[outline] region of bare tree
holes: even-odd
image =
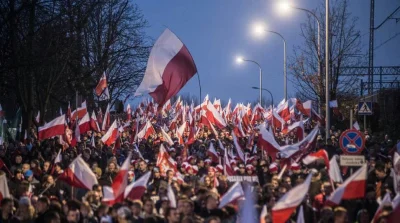
[[[352,16],[348,9],[348,0],[335,0],[331,5],[330,14],[331,29],[330,46],[330,90],[331,100],[348,98],[349,95],[356,95],[358,80],[356,77],[347,77],[341,76],[339,71],[341,67],[352,66],[358,66],[363,62],[363,58],[359,57],[361,50],[361,46],[360,33],[357,29],[357,18]],[[301,25],[301,31],[300,36],[304,39],[304,44],[294,47],[294,55],[290,60],[291,80],[298,92],[297,96],[305,100],[310,99],[317,102],[321,111],[325,100],[325,71],[324,64],[325,52],[322,50],[320,56],[318,53],[317,28],[317,24],[314,17],[309,16],[307,22]],[[324,5],[322,2],[319,7],[313,12],[318,16],[321,23],[321,30],[325,30],[325,10]],[[325,48],[325,32],[321,32],[321,49]],[[321,75],[318,75],[318,69],[320,65]]]
[[[1,101],[7,110],[22,108],[23,118],[23,130],[32,126],[34,113],[40,111],[42,120],[55,118],[60,107],[66,108],[69,101],[76,104],[75,97],[76,91],[91,104],[95,101],[93,90],[104,71],[108,75],[111,98],[111,102],[132,92],[139,83],[143,75],[150,46],[149,40],[142,30],[147,24],[137,6],[129,0],[113,0],[109,1],[91,0],[86,1],[74,0],[56,1],[34,0],[0,0],[0,80],[0,91]]]

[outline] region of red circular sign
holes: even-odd
[[[350,129],[345,131],[341,134],[341,135],[339,139],[339,143],[342,150],[345,154],[354,155],[360,154],[363,150],[365,145],[365,141],[364,136],[360,131],[354,129]]]

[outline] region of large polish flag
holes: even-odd
[[[367,165],[365,164],[360,168],[352,175],[341,185],[335,190],[327,200],[328,203],[333,203],[333,205],[337,205],[340,204],[341,200],[347,200],[352,199],[363,198],[365,194],[366,183],[367,177]]]
[[[79,119],[83,118],[84,116],[87,112],[87,108],[86,101],[84,101],[83,103],[82,101],[81,108],[80,106],[77,110],[77,114]]]
[[[235,182],[226,193],[221,197],[219,206],[217,207],[220,208],[220,209],[233,202],[240,198],[244,197],[244,192],[240,182]]]
[[[144,77],[134,96],[142,95],[148,93],[161,108],[169,99],[178,93],[197,71],[197,69],[193,59],[187,48],[177,36],[168,29],[166,29],[158,39],[154,45],[151,51]]]
[[[100,130],[97,120],[97,118],[94,111],[93,110],[90,120],[90,127],[93,131],[100,132]]]
[[[79,122],[79,132],[82,134],[87,133],[85,132],[90,131],[90,120],[91,122],[89,115],[89,113],[86,113],[83,117]]]
[[[327,152],[323,149],[321,149],[314,153],[311,153],[305,157],[304,156],[303,160],[302,160],[304,164],[308,165],[314,162],[319,159],[323,159],[328,170],[330,168],[329,163],[329,158]]]
[[[151,171],[148,171],[147,173],[134,182],[128,185],[125,190],[124,193],[124,197],[132,200],[141,199],[141,198],[146,190],[147,186],[147,184],[151,175]]]
[[[7,174],[3,174],[1,175],[0,176],[0,201],[4,198],[11,198],[9,191],[7,178],[6,175]]]
[[[118,129],[117,124],[115,119],[113,123],[106,133],[101,139],[102,142],[108,146],[109,146],[115,142],[118,137]]]
[[[93,185],[98,184],[97,178],[88,165],[81,157],[82,156],[78,156],[74,161],[72,161],[68,168],[67,167],[61,175],[60,175],[59,179],[62,180],[75,187],[80,188],[91,190],[93,186]]]
[[[48,123],[47,123],[43,126],[39,127],[38,132],[39,133],[38,135],[40,140],[46,139],[51,137],[59,135],[63,135],[65,130],[65,115],[62,115],[60,116]]]
[[[311,181],[311,174],[309,174],[305,181],[301,184],[293,188],[280,198],[278,202],[276,203],[272,209],[272,222],[277,223],[283,223],[287,221],[290,217],[293,212],[300,204],[304,199],[304,198],[308,192]]]

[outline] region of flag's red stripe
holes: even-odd
[[[53,126],[49,128],[39,131],[39,139],[41,140],[49,138],[55,136],[59,135],[63,135],[65,130],[65,128],[64,123],[62,124]]]
[[[156,88],[155,91],[150,93],[155,102],[159,103],[159,107],[162,107],[168,99],[177,94],[180,90],[187,82],[197,71],[194,61],[185,45],[183,45],[179,52],[171,59],[165,68],[162,75],[163,83]]]
[[[294,207],[289,207],[285,209],[277,210],[273,210],[272,213],[272,222],[277,223],[285,223],[290,217],[293,212],[296,208],[296,206]]]

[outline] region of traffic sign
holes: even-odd
[[[340,158],[340,166],[362,166],[365,162],[365,157],[362,155],[341,155]]]
[[[350,129],[345,131],[340,135],[339,142],[341,148],[344,153],[344,154],[353,155],[361,154],[362,150],[364,149],[365,141],[363,134],[359,131],[354,129]]]
[[[372,115],[373,111],[372,113],[372,102],[359,102],[358,107],[358,114],[361,115]]]

